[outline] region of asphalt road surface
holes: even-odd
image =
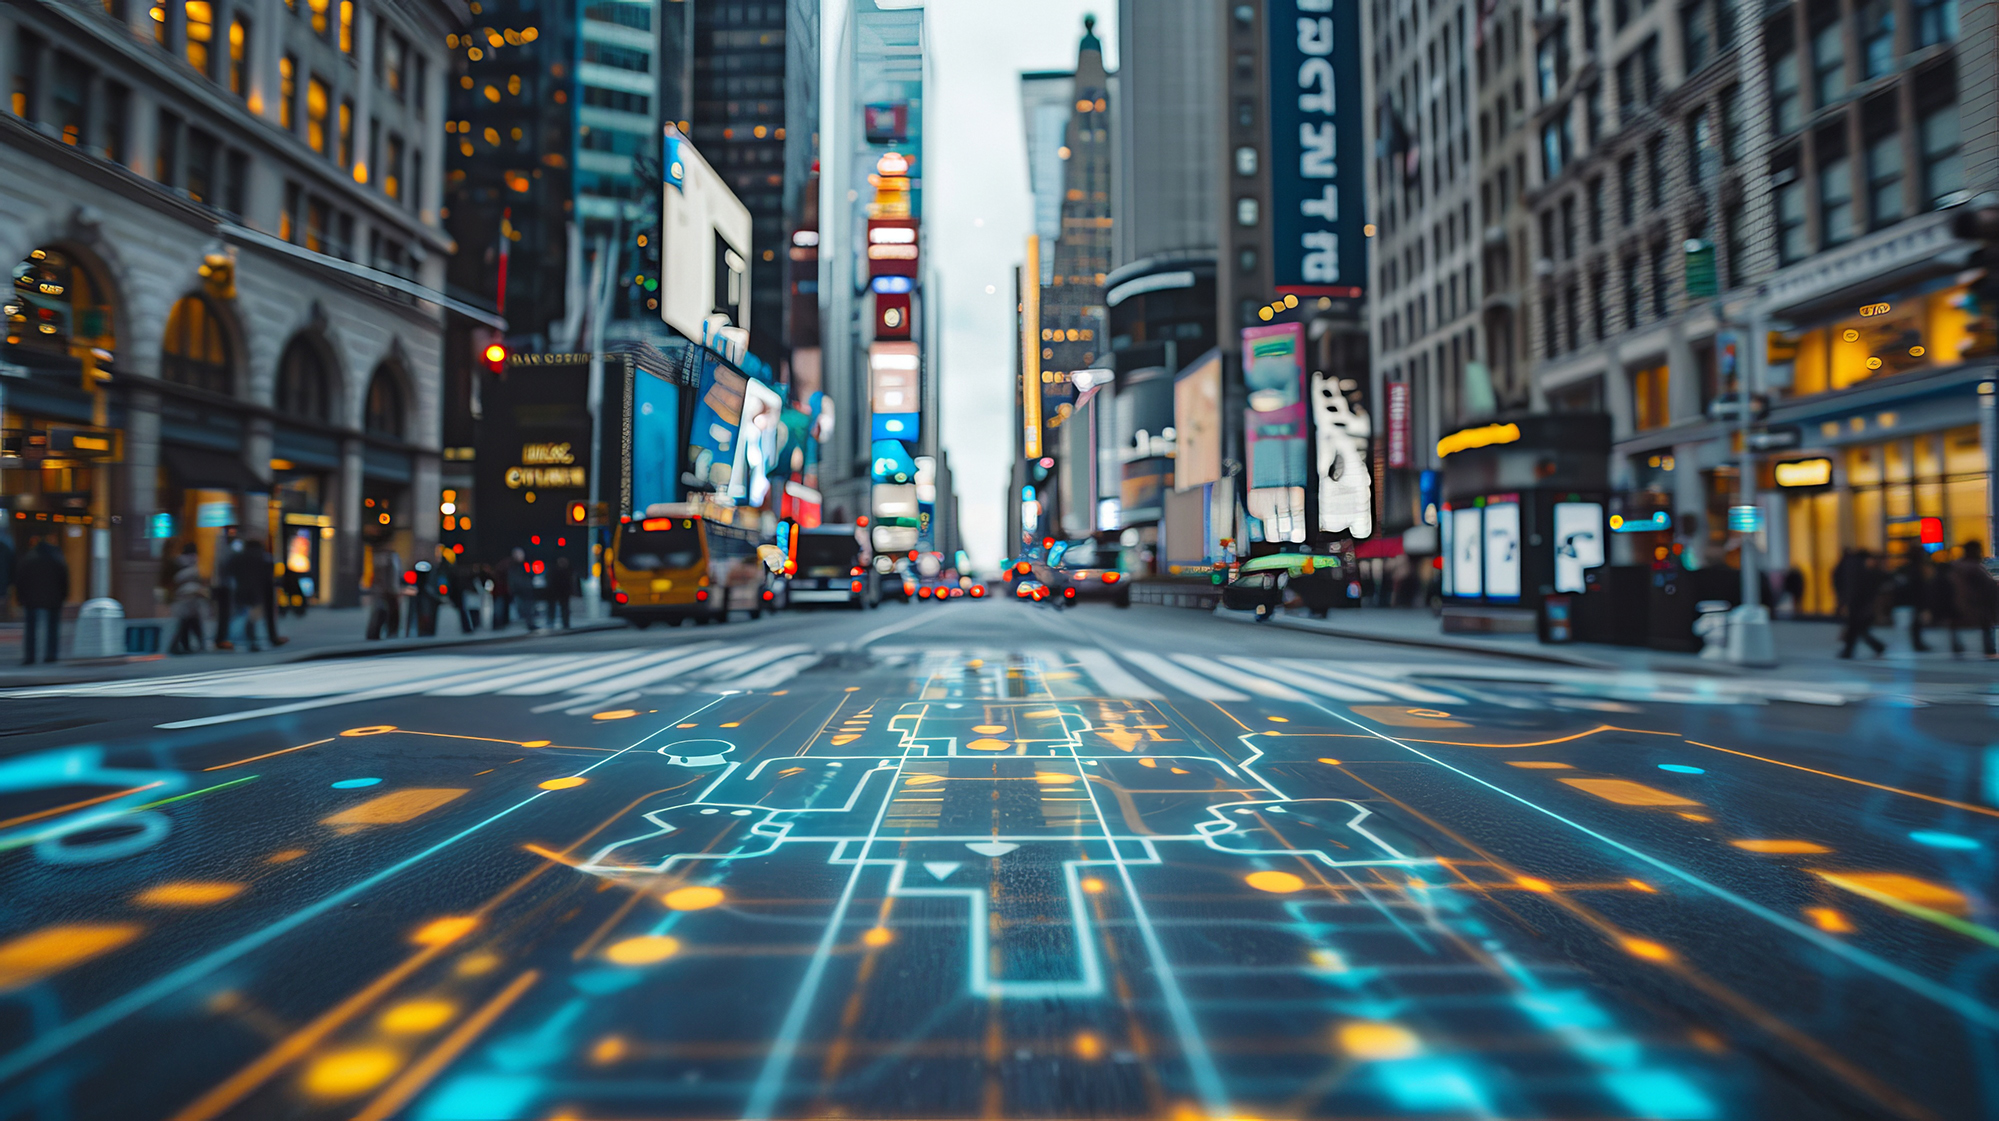
[[[57,1121],[230,1118],[1337,1117],[1975,1118],[1999,1115],[1999,950],[1992,708],[1839,684],[1579,670],[1280,631],[1165,609],[957,601],[385,656],[0,694],[0,1117]]]

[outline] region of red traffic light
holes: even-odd
[[[510,353],[505,345],[495,337],[488,336],[489,340],[478,349],[479,358],[489,371],[496,374],[503,374],[506,370]]]
[[[578,501],[572,501],[566,505],[566,519],[568,524],[575,525],[585,524],[588,520],[589,508],[586,502]]]

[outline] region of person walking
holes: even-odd
[[[172,654],[187,654],[205,650],[203,607],[208,598],[208,586],[200,572],[198,549],[193,543],[187,543],[179,555],[169,591],[172,617],[176,620],[176,628],[168,652]]]
[[[275,589],[271,560],[260,539],[252,538],[242,542],[234,560],[234,590],[237,605],[245,619],[244,634],[252,652],[260,652],[256,628],[260,620],[273,648],[284,643],[275,632],[273,616]]]
[[[69,573],[65,560],[52,541],[46,538],[38,538],[32,542],[30,554],[21,560],[15,571],[15,588],[17,599],[24,610],[23,665],[34,665],[38,630],[46,626],[45,663],[58,662],[59,624],[61,612],[69,593]]]
[[[468,568],[457,563],[455,551],[441,545],[437,549],[438,557],[437,563],[441,590],[446,600],[456,613],[461,627],[461,633],[471,634],[476,625],[466,605],[467,583],[473,578]]]
[[[1870,633],[1875,621],[1877,600],[1881,589],[1881,573],[1871,553],[1864,549],[1856,549],[1841,564],[1845,578],[1841,588],[1846,624],[1841,636],[1842,648],[1837,657],[1851,659],[1856,643],[1865,642],[1878,657],[1885,653],[1886,645]]]
[[[1907,607],[1910,612],[1908,627],[1912,651],[1919,653],[1929,652],[1923,638],[1923,613],[1930,599],[1929,584],[1933,578],[1928,553],[1918,545],[1910,549],[1908,557],[1896,575],[1894,586],[1894,603],[1897,608]]]
[[[546,597],[548,624],[551,629],[555,627],[558,613],[562,629],[570,629],[570,599],[575,590],[575,580],[569,558],[565,555],[557,558],[548,574],[544,593]]]
[[[393,551],[381,551],[373,555],[372,578],[369,588],[370,601],[366,635],[368,641],[380,640],[386,632],[388,638],[397,638],[400,628],[400,575],[398,558]]]
[[[1947,573],[1952,599],[1952,612],[1949,627],[1953,657],[1961,657],[1963,652],[1958,633],[1960,626],[1977,629],[1981,640],[1984,658],[1991,659],[1999,658],[1999,648],[1995,648],[1994,626],[1999,624],[1999,587],[1984,565],[1982,544],[1976,540],[1964,542],[1959,559],[1951,564]]]
[[[234,595],[236,572],[236,559],[242,546],[232,526],[226,532],[225,547],[218,551],[213,561],[213,572],[211,580],[211,593],[216,613],[214,646],[219,650],[234,650],[234,645],[230,638],[235,610],[239,602]]]
[[[531,631],[537,629],[536,591],[534,577],[523,549],[516,547],[511,552],[510,558],[503,567],[503,573],[506,584],[508,598],[517,611],[524,625]]]

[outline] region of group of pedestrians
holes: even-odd
[[[1880,657],[1887,646],[1871,633],[1885,599],[1893,607],[1909,609],[1911,648],[1917,653],[1930,651],[1923,634],[1926,616],[1929,625],[1947,627],[1953,656],[1964,655],[1960,630],[1968,629],[1978,634],[1985,659],[1999,659],[1994,629],[1999,623],[1999,585],[1986,567],[1980,542],[1968,541],[1961,547],[1959,559],[1940,565],[1932,563],[1927,552],[1915,548],[1901,567],[1891,573],[1877,554],[1865,549],[1848,549],[1833,571],[1833,581],[1843,625],[1839,658],[1851,658],[1857,645],[1864,643]]]
[[[224,538],[208,577],[202,575],[198,548],[192,541],[184,545],[165,581],[176,629],[168,646],[169,654],[187,654],[205,651],[204,626],[211,612],[214,624],[213,645],[217,650],[233,650],[232,633],[239,618],[243,620],[242,636],[253,653],[261,650],[256,626],[261,621],[265,638],[273,648],[290,641],[277,633],[277,584],[274,560],[259,538],[242,538],[231,532]]]
[[[523,549],[515,548],[507,560],[497,565],[459,563],[455,552],[440,546],[433,561],[420,561],[405,572],[394,552],[377,553],[369,589],[367,640],[374,641],[386,637],[435,635],[440,612],[448,606],[456,614],[462,633],[470,633],[484,625],[494,630],[505,630],[515,616],[531,630],[571,626],[570,600],[578,590],[573,568],[567,556],[551,562],[529,559]]]

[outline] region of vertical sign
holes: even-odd
[[[1319,480],[1319,530],[1330,533],[1347,531],[1356,539],[1372,536],[1373,483],[1369,453],[1373,428],[1358,381],[1317,370],[1312,374],[1312,402]]]
[[[1266,540],[1298,542],[1305,540],[1305,488],[1308,481],[1302,325],[1295,322],[1243,329],[1242,333],[1244,378],[1247,391],[1245,434],[1249,472],[1248,506],[1251,515],[1263,521]]]
[[[1020,280],[1022,333],[1021,408],[1024,454],[1027,459],[1042,458],[1042,407],[1040,391],[1041,359],[1039,238],[1035,235],[1028,235]]]
[[[1312,294],[1359,296],[1367,269],[1363,222],[1363,142],[1359,0],[1270,0],[1268,17],[1274,274],[1277,289],[1305,289]]]
[[[1406,468],[1410,466],[1410,446],[1411,442],[1409,396],[1409,384],[1405,382],[1390,382],[1385,385],[1388,429],[1387,434],[1386,461],[1389,468]]]
[[[1209,353],[1175,380],[1174,387],[1174,406],[1177,450],[1174,486],[1176,492],[1184,492],[1214,483],[1221,478],[1222,355],[1218,349]]]

